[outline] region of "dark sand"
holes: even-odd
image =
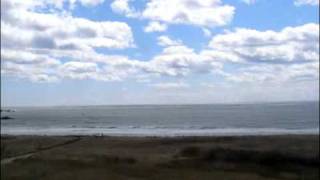
[[[1,179],[10,179],[73,180],[77,179],[96,180],[138,179],[191,180],[234,179],[238,180],[265,179],[319,179],[319,136],[311,135],[284,135],[282,136],[218,137],[177,137],[173,138],[129,137],[62,137],[28,136],[1,136]]]

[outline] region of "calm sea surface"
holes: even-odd
[[[279,103],[257,104],[217,105],[143,105],[121,106],[92,106],[70,107],[23,107],[12,108],[16,112],[2,112],[0,116],[9,116],[15,119],[1,120],[1,134],[16,134],[59,135],[99,135],[103,134],[107,135],[126,136],[176,136],[199,135],[255,135],[278,134],[319,134],[319,102],[300,102],[298,103]]]

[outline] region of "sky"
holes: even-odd
[[[314,101],[319,99],[319,0],[22,0],[1,0],[1,106],[37,106],[135,104],[180,104],[269,102],[288,101]]]

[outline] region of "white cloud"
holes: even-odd
[[[128,17],[139,17],[140,15],[140,13],[138,12],[133,8],[129,6],[129,2],[133,0],[114,0],[111,4],[111,9],[115,12],[117,13],[126,15]]]
[[[93,7],[91,6],[96,6],[103,3],[106,0],[25,0],[28,1],[37,1],[41,3],[43,5],[41,6],[52,5],[56,7],[54,8],[63,9],[64,5],[70,6],[69,7],[69,8],[73,9],[77,2],[78,3],[84,6]]]
[[[35,54],[27,51],[19,50],[13,50],[1,48],[1,72],[10,76],[18,77],[28,79],[34,82],[38,80],[43,83],[46,79],[49,82],[54,82],[58,80],[55,74],[55,70],[61,64],[59,60],[53,57],[47,55],[39,54]]]
[[[65,63],[61,66],[62,70],[62,71],[78,73],[96,72],[97,72],[97,65],[95,63],[87,62],[83,62],[71,61],[66,63]]]
[[[238,28],[234,31],[229,31],[225,33],[214,36],[209,44],[209,49],[201,50],[200,55],[216,61],[227,63],[241,63],[243,68],[236,68],[231,72],[223,72],[219,74],[224,76],[226,80],[233,82],[245,83],[246,82],[259,83],[279,83],[305,81],[314,81],[319,79],[319,24],[305,24],[305,25],[294,27],[287,27],[278,32],[274,31],[259,31],[251,29]]]
[[[234,7],[228,5],[224,5],[218,0],[187,0],[189,1],[181,0],[152,0],[146,4],[146,8],[143,12],[142,15],[144,18],[176,24],[190,24],[202,26],[207,26],[212,27],[219,26],[223,26],[229,23],[233,17],[234,11]]]
[[[19,64],[33,64],[49,66],[56,66],[60,64],[60,61],[56,59],[46,55],[39,54],[35,54],[30,52],[24,51],[19,51],[7,49],[1,49],[1,58],[2,62],[9,62]]]
[[[11,0],[9,1],[5,0],[0,2],[4,9],[5,8],[12,5],[14,6],[18,6],[22,8],[27,8],[31,9],[38,8],[44,8],[44,9],[50,6],[50,11],[63,10],[73,9],[77,3],[83,5],[81,6],[86,6],[91,7],[96,6],[103,3],[106,0],[22,0]],[[68,8],[69,9],[64,9],[64,7]]]
[[[169,24],[189,24],[199,26],[205,26],[210,27],[223,26],[228,24],[232,19],[234,14],[235,8],[229,5],[225,5],[219,0],[151,0],[147,2],[145,9],[140,12],[138,12],[129,6],[128,0],[114,0],[111,6],[114,11],[115,12],[126,15],[128,17],[132,16],[131,14],[133,13],[138,17]]]
[[[74,79],[81,79],[94,78],[99,70],[97,65],[96,63],[88,62],[84,62],[70,61],[63,64],[63,65],[59,67],[59,74],[60,76],[69,78]]]
[[[160,24],[162,23],[152,21],[152,22],[149,23],[144,29],[145,32],[162,32],[167,30],[167,25],[165,24]]]
[[[240,0],[243,2],[249,5],[252,4],[253,4],[257,1],[255,0]]]
[[[294,5],[299,6],[306,5],[310,5],[314,6],[319,5],[319,0],[294,0]],[[257,0],[239,0],[249,5],[251,5],[257,2]]]
[[[112,10],[118,13],[129,13],[130,11],[130,9],[128,3],[129,0],[116,0],[112,2],[111,5]]]
[[[257,65],[246,67],[239,69],[239,72],[232,74],[227,75],[225,79],[235,82],[247,82],[264,84],[265,83],[276,83],[281,84],[285,82],[312,81],[319,79],[319,62],[314,62],[310,63],[303,64],[283,65],[265,65],[261,66]]]
[[[56,48],[65,49],[75,49],[79,48],[84,49],[88,49],[96,47],[115,48],[124,48],[133,46],[133,38],[131,28],[126,23],[120,22],[100,21],[102,22],[93,21],[82,18],[75,18],[68,14],[46,13],[35,12],[30,6],[19,2],[5,0],[1,1],[2,5],[1,17],[1,28],[2,26],[1,36],[4,40],[1,41],[1,45],[5,47],[10,47],[14,48],[18,47],[23,48],[43,48],[52,49]]]
[[[54,76],[51,76],[47,74],[38,74],[31,76],[30,79],[32,82],[43,83],[48,83],[57,82],[59,81],[58,77]]]
[[[202,30],[205,36],[207,37],[211,37],[212,34],[210,30],[206,28],[202,28]]]
[[[131,29],[127,24],[122,22],[100,21],[92,21],[87,19],[74,17],[70,14],[56,11],[50,11],[51,3],[58,3],[57,6],[65,1],[53,1],[31,0],[26,1],[8,0],[3,0],[1,3],[1,53],[3,68],[1,72],[10,75],[29,79],[33,81],[43,81],[47,80],[51,82],[59,77],[64,77],[59,74],[60,59],[64,59],[69,60],[75,58],[81,61],[89,61],[97,57],[97,61],[102,59],[108,61],[117,56],[100,56],[95,52],[94,48],[99,47],[105,48],[120,49],[131,47],[134,45]],[[89,5],[94,5],[103,1],[80,1]],[[46,11],[39,11],[39,8],[50,8]]]
[[[80,0],[81,4],[85,6],[96,6],[104,2],[106,0]],[[69,2],[76,1],[74,0],[69,0]]]
[[[173,40],[171,39],[167,36],[166,36],[162,35],[164,36],[159,36],[158,39],[158,45],[163,46],[178,46],[182,44],[181,40]]]
[[[296,6],[307,5],[311,5],[315,6],[319,5],[319,0],[295,0],[294,3]]]
[[[1,64],[1,74],[4,74],[8,76],[16,77],[30,80],[34,82],[38,80],[40,81],[38,82],[45,82],[46,80],[49,82],[54,82],[58,81],[58,78],[55,71],[58,66],[58,65],[47,64],[43,63],[37,63],[21,64],[10,61],[2,61]]]
[[[189,74],[196,73],[213,73],[220,72],[221,68],[222,68],[222,64],[218,62],[201,55],[194,52],[194,50],[182,45],[177,46],[170,46],[165,48],[161,54],[156,56],[150,61],[150,65],[147,67],[147,71],[150,72],[157,73],[162,75],[173,76],[185,76]]]
[[[161,83],[151,84],[151,88],[152,87],[158,90],[180,90],[185,89],[189,87],[189,85],[183,82],[163,82]]]
[[[216,58],[226,60],[237,62],[268,63],[287,63],[285,62],[294,63],[315,61],[319,61],[319,24],[306,24],[302,26],[292,27],[287,27],[278,32],[272,31],[258,31],[256,30],[239,28],[232,32],[227,32],[227,33],[218,35],[213,37],[209,45],[212,50],[203,51],[204,54]]]
[[[122,56],[111,56],[103,55],[95,53],[82,53],[78,52],[72,56],[75,60],[79,60],[94,61],[100,64],[100,67],[93,77],[97,80],[101,80],[108,81],[130,79],[135,79],[138,81],[140,81],[142,77],[144,82],[148,82],[150,78],[162,76],[185,76],[189,75],[193,73],[221,73],[222,63],[196,53],[191,49],[181,44],[177,45],[168,46],[163,49],[162,53],[158,54],[148,61],[141,61],[132,59]]]

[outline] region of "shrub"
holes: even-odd
[[[201,151],[199,147],[193,146],[188,146],[190,147],[186,147],[183,149],[182,150],[180,153],[180,156],[185,157],[195,157],[199,156]]]

